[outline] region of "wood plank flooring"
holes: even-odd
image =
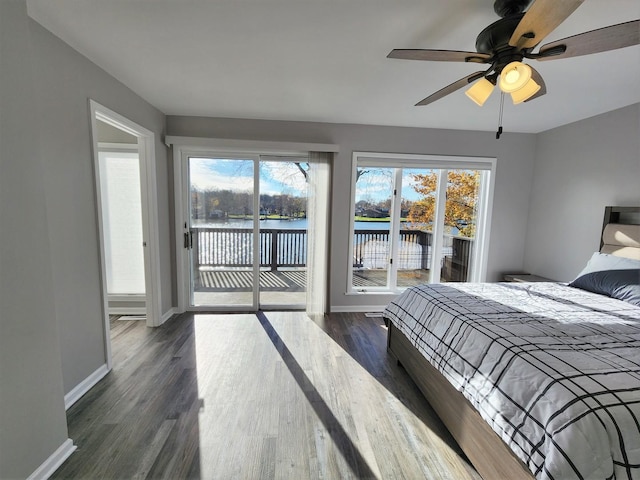
[[[179,479],[183,478],[230,479],[479,479],[409,377],[386,353],[386,329],[381,318],[369,318],[361,314],[333,314],[316,323],[301,312],[260,312],[256,314],[184,314],[155,329],[145,327],[144,322],[112,320],[113,371],[68,411],[69,436],[79,448],[51,478]]]

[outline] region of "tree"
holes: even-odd
[[[450,170],[448,173],[444,223],[446,227],[457,228],[462,236],[475,237],[475,215],[478,197],[479,177],[479,171],[461,170]],[[426,174],[419,174],[413,175],[414,184],[413,188],[424,197],[414,203],[409,210],[408,221],[416,223],[431,224],[435,216],[435,197],[438,180],[437,172]]]

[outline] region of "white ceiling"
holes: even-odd
[[[166,114],[464,129],[492,131],[497,127],[500,95],[495,92],[482,109],[469,101],[462,89],[428,106],[414,107],[415,103],[443,87],[481,68],[468,64],[387,59],[386,55],[394,48],[430,48],[475,51],[476,34],[498,18],[493,11],[493,0],[54,0],[26,0],[30,16]],[[504,131],[536,133],[640,101],[640,45],[615,51],[575,58],[533,63],[545,80],[548,93],[534,101],[516,106],[505,98]],[[547,42],[640,17],[640,0],[585,0],[584,4],[541,43]]]

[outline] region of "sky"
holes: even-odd
[[[375,203],[389,198],[393,190],[393,181],[394,169],[390,168],[381,168],[363,167],[368,172],[361,176],[356,185],[356,201],[365,200]],[[417,201],[422,197],[413,187],[416,183],[413,179],[413,175],[417,173],[425,174],[430,172],[430,170],[424,169],[403,169],[402,182],[402,198],[411,201]]]
[[[253,192],[253,160],[197,158],[190,158],[189,168],[191,184],[197,188],[203,190],[209,189],[230,190],[241,192]],[[273,195],[282,194],[288,194],[294,196],[306,196],[307,185],[304,176],[293,162],[260,161],[260,193]],[[393,168],[378,168],[364,167],[367,173],[361,176],[356,185],[356,201],[365,200],[375,203],[389,198],[393,188]],[[418,201],[421,197],[412,186],[416,183],[411,176],[417,173],[429,173],[428,169],[403,169],[402,187],[403,200]]]
[[[231,190],[239,192],[253,192],[253,160],[190,158],[189,171],[191,184],[197,188],[203,190],[209,189],[216,190]],[[307,186],[303,175],[295,164],[291,162],[267,161],[260,161],[260,193],[269,195],[286,194],[294,196],[306,196]]]

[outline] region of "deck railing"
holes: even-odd
[[[371,260],[376,263],[382,262],[385,263],[388,256],[388,249],[384,247],[389,245],[389,230],[354,230],[354,267],[364,267],[367,257]],[[412,263],[421,269],[429,269],[429,254],[432,243],[432,234],[428,232],[416,230],[399,230],[400,241],[419,246],[419,251],[411,253],[400,251],[400,257],[412,255],[413,259],[398,259],[403,263]],[[372,252],[369,246],[373,243],[384,246],[376,251]],[[371,255],[377,258],[371,259]]]
[[[468,276],[473,245],[473,239],[465,237],[447,236],[445,239],[445,248],[450,245],[449,250],[450,254],[444,255],[442,265],[441,276],[444,281],[463,282],[467,281]]]
[[[192,228],[194,234],[192,238],[193,245],[194,259],[198,267],[248,267],[253,265],[253,230],[249,228],[199,228]],[[260,229],[259,239],[260,267],[269,267],[274,271],[281,267],[301,267],[306,265],[307,237],[305,229]]]
[[[253,263],[253,236],[251,228],[209,228],[195,227],[193,231],[192,242],[194,267],[250,267]],[[260,229],[259,238],[260,266],[269,268],[274,271],[282,267],[302,267],[306,265],[307,243],[307,231],[303,229]],[[382,262],[382,256],[389,254],[383,249],[389,245],[389,230],[364,230],[354,230],[354,268],[366,268],[366,262]],[[430,264],[432,233],[416,230],[400,230],[401,245],[413,247],[399,250],[399,265],[412,265],[412,268],[427,270]],[[467,274],[473,239],[445,235],[443,270],[449,281],[465,281]],[[384,246],[378,251],[372,251],[371,246],[375,244]]]

